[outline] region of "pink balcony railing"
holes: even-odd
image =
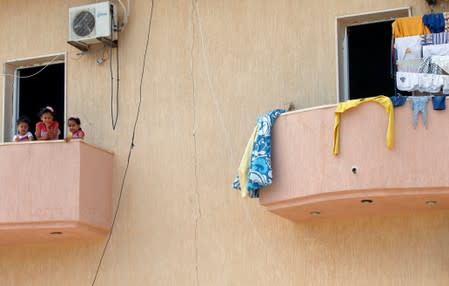
[[[391,213],[425,211],[449,208],[449,111],[434,111],[430,102],[428,108],[428,129],[423,126],[420,114],[418,127],[414,128],[412,124],[412,113],[409,103],[395,110],[395,146],[391,151],[386,145],[387,114],[382,106],[375,103],[366,103],[341,115],[340,154],[335,157],[332,152],[334,117],[335,105],[287,113],[283,115],[276,121],[273,133],[273,185],[261,192],[260,203],[276,214],[295,221],[325,218],[354,217],[366,215],[383,215]]]
[[[61,141],[53,141],[42,142],[10,143],[0,144],[0,243],[34,242],[67,239],[86,239],[100,237],[108,233],[110,227],[112,214],[111,207],[113,154],[83,141],[72,141],[68,143]]]

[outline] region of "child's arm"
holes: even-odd
[[[33,141],[34,139],[34,138],[31,132],[28,132],[27,135],[28,141]]]
[[[58,122],[54,122],[54,123],[50,129],[48,131],[48,136],[50,140],[57,140],[59,136],[60,133],[59,124]]]
[[[49,135],[41,136],[41,129],[37,126],[36,125],[36,130],[35,134],[37,138],[37,140],[47,140],[48,136]]]
[[[52,129],[48,129],[48,139],[50,140],[54,140],[58,139],[59,129],[57,128],[50,128]]]
[[[84,139],[85,135],[85,134],[81,129],[79,132],[79,139]]]

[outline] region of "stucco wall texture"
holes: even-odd
[[[257,115],[292,102],[299,108],[336,103],[336,69],[335,16],[411,6],[417,16],[429,11],[424,1],[388,0],[309,1],[293,0],[226,0],[194,1],[155,0],[149,47],[142,87],[142,100],[133,149],[116,224],[95,285],[405,285],[449,285],[449,212],[368,218],[297,224],[267,212],[256,200],[242,200],[230,186]],[[126,163],[139,101],[140,81],[151,2],[147,0],[132,0],[129,24],[120,36],[120,109],[117,130],[111,130],[109,64],[97,65],[95,53],[79,57],[76,49],[67,44],[68,7],[95,2],[68,0],[0,0],[0,62],[67,51],[67,114],[80,114],[87,141],[115,152],[114,167],[113,202],[117,201]],[[90,285],[106,240],[0,246],[0,285]],[[0,80],[0,90],[4,90],[4,83]]]

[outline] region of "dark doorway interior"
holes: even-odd
[[[380,95],[390,96],[394,95],[395,88],[394,84],[394,80],[391,75],[391,36],[392,30],[391,25],[393,21],[381,22],[347,27],[348,42],[349,68],[349,99],[363,98]]]
[[[42,107],[49,106],[54,107],[56,115],[55,120],[59,121],[61,132],[60,139],[63,138],[64,126],[64,63],[57,63],[48,66],[40,72],[39,71],[43,68],[42,66],[18,69],[18,112],[19,116],[25,115],[29,117],[31,121],[30,132],[35,133],[35,124],[40,120],[38,116],[39,111]],[[28,78],[19,78],[32,75],[38,72],[40,73]]]

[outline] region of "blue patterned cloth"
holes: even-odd
[[[271,131],[275,121],[282,113],[287,111],[283,109],[277,109],[263,115],[257,119],[257,129],[251,156],[251,161],[248,176],[248,183],[247,185],[249,198],[258,198],[260,189],[269,185],[272,183],[271,152],[272,143],[271,142]],[[240,190],[240,181],[238,175],[233,182],[233,188]]]

